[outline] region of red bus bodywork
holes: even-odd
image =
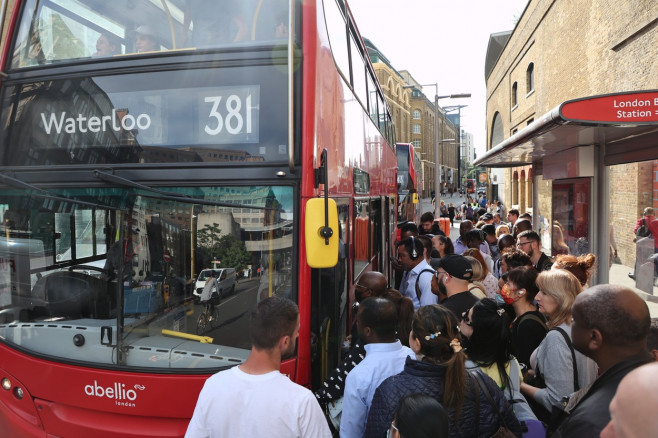
[[[114,437],[178,437],[184,435],[200,390],[209,374],[156,373],[147,371],[134,372],[89,367],[33,355],[0,341],[0,379],[6,379],[12,386],[8,389],[0,389],[0,428],[4,436],[21,437]],[[353,96],[344,79],[337,70],[326,33],[321,0],[300,2],[302,22],[301,107],[296,110],[296,118],[301,126],[301,138],[297,143],[301,149],[301,160],[297,170],[300,180],[298,251],[299,257],[297,294],[301,320],[297,357],[282,364],[281,370],[301,385],[310,386],[312,370],[311,336],[312,270],[306,263],[303,225],[307,199],[323,196],[323,187],[315,188],[313,170],[319,166],[319,157],[323,149],[328,149],[329,183],[327,189],[331,198],[354,199],[353,168],[365,169],[370,177],[370,198],[387,196],[396,199],[396,159],[394,151]],[[22,1],[16,0],[7,32],[7,41],[11,41],[18,24]],[[349,304],[353,301],[354,264],[348,263]],[[10,43],[4,45],[1,64],[5,69],[8,64]],[[351,234],[346,237],[348,259],[354,251]],[[360,114],[361,120],[352,120],[353,114]],[[355,216],[350,202],[350,218]]]

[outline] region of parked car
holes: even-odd
[[[193,293],[196,300],[200,298],[202,292],[208,278],[212,275],[218,280],[218,291],[220,299],[224,297],[232,294],[235,292],[236,282],[236,272],[234,268],[221,268],[215,269],[209,268],[201,271],[198,276],[195,284],[195,288]]]

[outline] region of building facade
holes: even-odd
[[[405,70],[399,71],[394,68],[389,61],[370,40],[364,39],[372,63],[381,85],[389,106],[396,127],[397,141],[404,143],[412,143],[421,156],[423,167],[423,186],[421,195],[428,198],[434,190],[435,184],[436,163],[435,150],[435,118],[438,117],[438,133],[439,151],[438,160],[440,173],[439,178],[440,186],[445,190],[456,190],[458,186],[457,175],[459,145],[458,127],[448,119],[447,115],[443,108],[439,108],[438,115],[433,101],[430,101],[422,91],[423,86],[414,79],[411,73]]]
[[[491,35],[485,68],[487,91],[487,152],[476,164],[503,168],[497,175],[504,175],[503,193],[507,206],[533,213],[535,229],[542,232],[543,246],[552,254],[595,252],[599,257],[599,281],[614,277],[615,269],[634,276],[640,265],[653,275],[653,266],[639,256],[640,251],[634,240],[634,226],[645,207],[658,207],[656,164],[658,142],[648,125],[658,125],[658,118],[635,123],[624,117],[615,122],[593,118],[591,122],[570,119],[563,111],[576,105],[572,100],[583,99],[595,107],[605,101],[602,96],[658,90],[658,3],[653,0],[631,0],[624,2],[609,0],[530,0],[513,31]],[[653,293],[653,283],[640,284],[639,279],[634,286]],[[629,103],[621,97],[611,99],[616,105]],[[616,265],[605,267],[617,252]]]

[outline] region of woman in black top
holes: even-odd
[[[539,345],[548,331],[545,318],[537,309],[534,302],[538,289],[536,282],[538,271],[531,267],[524,266],[515,268],[509,271],[501,293],[506,303],[512,305],[516,316],[511,325],[511,339],[513,351],[519,362],[530,368],[530,357],[532,353]]]

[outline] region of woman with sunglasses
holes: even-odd
[[[532,353],[540,344],[546,335],[548,328],[546,324],[546,319],[537,309],[534,303],[535,298],[539,290],[536,283],[539,272],[532,267],[523,266],[512,269],[506,273],[501,294],[506,304],[512,306],[516,317],[511,325],[511,340],[512,350],[525,372],[530,368],[530,357]]]
[[[522,376],[521,366],[511,352],[509,325],[510,321],[509,314],[492,299],[487,298],[478,302],[464,314],[459,326],[468,359],[465,364],[468,371],[479,370],[493,379],[505,395],[506,398],[512,405],[518,421],[537,421],[536,417],[520,391]]]
[[[507,427],[517,436],[521,437],[521,428],[510,406],[493,380],[480,373],[477,379],[465,369],[466,356],[460,344],[458,322],[452,311],[442,305],[427,305],[419,308],[414,316],[409,341],[417,360],[408,357],[403,372],[384,381],[376,391],[369,411],[365,437],[380,438],[384,436],[394,420],[397,406],[405,396],[416,393],[426,394],[434,398],[447,410],[450,420],[450,437],[464,437],[491,436],[501,427],[501,417]],[[492,397],[494,405],[488,402],[486,391]]]
[[[561,402],[562,398],[575,392],[593,382],[597,376],[597,366],[595,362],[574,349],[571,340],[571,309],[578,294],[582,291],[582,286],[576,277],[567,270],[559,269],[552,269],[540,273],[537,279],[538,292],[536,298],[540,312],[547,317],[549,330],[544,339],[530,357],[530,364],[534,371],[533,384],[523,383],[521,387],[522,392],[531,404],[535,413],[540,420],[548,422],[553,408],[563,409]]]

